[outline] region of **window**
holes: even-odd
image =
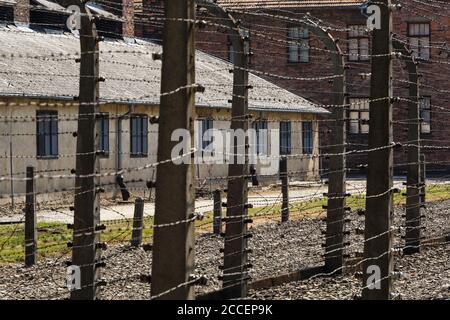
[[[0,24],[12,24],[14,21],[14,10],[12,6],[8,5],[1,5],[0,8]]]
[[[256,151],[257,155],[267,155],[268,153],[268,131],[267,120],[263,120],[261,119],[254,122],[254,129],[256,132]]]
[[[410,47],[413,52],[413,56],[425,60],[430,60],[430,23],[408,23],[408,34]]]
[[[369,118],[369,106],[370,100],[367,98],[352,98],[348,100],[350,104],[348,114],[349,121],[348,130],[350,134],[365,134],[369,133],[369,126],[368,122]]]
[[[353,25],[349,27],[349,35],[348,33],[349,41],[348,45],[349,47],[349,61],[369,61],[369,38],[366,30],[366,26],[362,25]]]
[[[432,133],[431,132],[431,98],[429,97],[422,97],[420,100],[419,104],[420,114],[420,118],[422,119],[421,126],[421,133],[426,134]]]
[[[213,129],[213,120],[211,119],[199,119],[198,122],[198,130],[199,134],[198,139],[198,146],[201,147],[202,152],[206,151],[208,147],[212,142],[212,136],[208,133],[207,135],[207,130]]]
[[[103,18],[104,19],[99,19],[96,23],[98,35],[101,36],[106,37],[104,38],[118,39],[122,38],[122,22],[116,20]]]
[[[58,155],[58,118],[57,111],[37,111],[37,158],[56,158]]]
[[[280,154],[283,155],[287,155],[291,154],[291,122],[287,121],[284,121],[280,122]]]
[[[305,154],[312,154],[313,152],[313,133],[312,122],[310,121],[305,121],[303,122],[302,123],[302,153]]]
[[[289,27],[288,32],[288,39],[289,43],[288,48],[288,62],[293,63],[305,63],[309,62],[309,31],[307,28],[297,27]]]
[[[70,31],[68,30],[66,23],[70,15],[63,6],[59,4],[53,0],[30,0],[30,10],[29,15],[30,28],[40,32],[51,33],[58,33]]]
[[[148,153],[148,117],[145,115],[133,115],[130,120],[131,124],[131,156],[138,157],[146,157]]]
[[[98,124],[100,128],[99,149],[102,153],[103,156],[108,157],[109,153],[109,118],[108,114],[101,114],[99,118],[99,122]]]
[[[100,36],[113,39],[122,38],[122,33],[123,23],[120,18],[123,14],[123,6],[121,0],[98,0],[94,1],[89,1],[86,5],[93,14],[95,14],[99,18],[96,22],[96,26],[99,37]]]

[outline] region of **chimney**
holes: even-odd
[[[14,21],[17,26],[27,26],[29,25],[30,15],[30,0],[16,0],[16,4],[14,6]]]
[[[123,28],[123,37],[126,38],[134,38],[135,34],[134,25],[134,0],[122,0],[123,8],[122,10],[123,14],[122,14],[124,20],[122,30]]]

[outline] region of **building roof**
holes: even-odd
[[[0,29],[0,96],[17,96],[68,99],[78,96],[79,84],[79,65],[75,61],[75,56],[78,55],[80,45],[77,37],[71,34],[48,34],[35,32],[25,28],[9,27]],[[105,41],[100,43],[100,75],[107,80],[100,83],[100,97],[102,101],[118,103],[130,103],[159,105],[161,67],[161,61],[152,59],[152,53],[160,53],[163,48],[159,45],[135,39],[132,43],[122,41]],[[229,108],[232,95],[233,74],[228,71],[233,67],[229,63],[201,52],[197,51],[196,58],[196,82],[206,88],[205,92],[196,95],[197,105],[218,108]],[[249,108],[253,110],[310,113],[329,113],[307,100],[277,86],[251,73],[248,83],[254,87],[249,93]],[[12,53],[16,58],[11,58]]]
[[[95,3],[91,1],[90,1],[86,3],[86,5],[92,12],[92,13],[97,15],[100,17],[104,18],[123,22],[124,20],[116,15],[102,8],[102,6]],[[109,9],[113,8],[111,7],[112,8],[107,8]]]
[[[16,0],[0,0],[0,5],[4,5],[9,6],[15,5],[17,3]]]
[[[69,11],[65,8],[57,3],[51,1],[43,0],[33,0],[32,3],[32,4],[36,4],[36,6],[31,8],[44,9],[51,11],[62,12],[69,13]]]
[[[32,4],[36,4],[30,8],[33,10],[45,10],[47,11],[61,13],[69,15],[73,13],[65,7],[53,1],[43,0],[32,0]],[[87,1],[86,5],[93,13],[102,18],[107,19],[118,21],[123,21],[123,19],[112,13],[107,11],[100,5],[91,1]],[[1,2],[5,0],[0,0]]]
[[[343,7],[354,7],[359,6],[365,2],[360,0],[291,0],[218,0],[218,3],[222,6],[227,8],[238,9],[267,9],[306,8]]]

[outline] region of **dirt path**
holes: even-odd
[[[292,182],[290,186],[290,190],[289,194],[291,202],[298,202],[323,197],[323,193],[327,193],[327,188],[326,184],[306,182]],[[263,207],[273,205],[281,202],[281,193],[279,185],[258,190],[250,190],[249,195],[249,202],[255,207]],[[134,214],[134,205],[132,202],[124,204],[110,204],[101,206],[101,220],[104,221],[128,218],[132,218]],[[68,209],[57,209],[55,210],[42,210],[37,212],[37,218],[39,222],[50,222],[73,223],[73,212]],[[361,179],[347,179],[347,192],[354,194],[364,194],[367,181]],[[213,210],[213,199],[198,199],[196,202],[196,212],[201,213],[209,212]],[[0,214],[0,222],[13,221],[21,221],[24,217],[22,213],[16,213],[14,214]],[[155,210],[154,203],[146,202],[144,206],[144,216],[153,216]],[[397,188],[402,188],[404,179],[402,176],[395,179],[394,186]],[[429,180],[428,183],[448,183],[448,181]]]

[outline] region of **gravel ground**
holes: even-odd
[[[408,300],[415,299],[425,300],[436,299],[450,299],[450,248],[441,247],[424,249],[420,255],[411,256],[407,256],[400,260],[396,260],[395,267],[405,275],[401,280],[394,280],[393,292],[397,299],[404,299]],[[359,297],[361,292],[361,280],[355,276],[350,275],[330,278],[316,278],[300,282],[295,282],[267,289],[255,291],[251,291],[249,297],[252,299],[273,299],[277,300],[290,299],[294,300],[298,299],[315,300],[337,300],[354,299]]]
[[[249,255],[253,265],[250,274],[253,279],[260,279],[297,270],[306,267],[318,266],[323,263],[322,255],[324,251],[321,245],[325,237],[320,233],[325,227],[325,223],[315,219],[300,220],[283,223],[269,222],[252,227],[253,238],[248,241],[254,252]],[[421,254],[395,259],[395,268],[404,273],[405,277],[394,282],[394,290],[404,299],[450,299],[450,246],[443,246],[423,249]],[[45,259],[41,258],[36,266],[26,269],[20,264],[0,265],[0,299],[62,299],[68,297],[65,281],[65,262],[69,257],[63,254],[60,258]],[[102,269],[102,277],[109,283],[100,290],[102,299],[148,299],[150,294],[150,285],[140,280],[141,275],[151,273],[151,252],[146,252],[141,249],[133,249],[126,245],[110,247],[103,255],[107,263],[107,267]],[[360,294],[361,281],[352,275],[330,278],[316,278],[263,290],[251,291],[249,297],[257,299],[351,299]],[[209,279],[208,286],[196,287],[197,293],[203,293],[220,288],[220,282],[217,277],[219,273],[218,266],[223,262],[219,250],[223,245],[223,238],[209,234],[199,235],[196,242],[196,273],[206,275]],[[424,235],[428,238],[450,232],[450,201],[432,203],[423,211],[426,216]],[[348,239],[352,244],[347,250],[352,256],[360,254],[363,247],[363,236],[354,230],[364,228],[364,218],[351,212],[351,222],[346,228],[352,232]],[[400,227],[402,211],[400,207],[396,211],[394,224]],[[401,240],[397,236],[396,244]]]

